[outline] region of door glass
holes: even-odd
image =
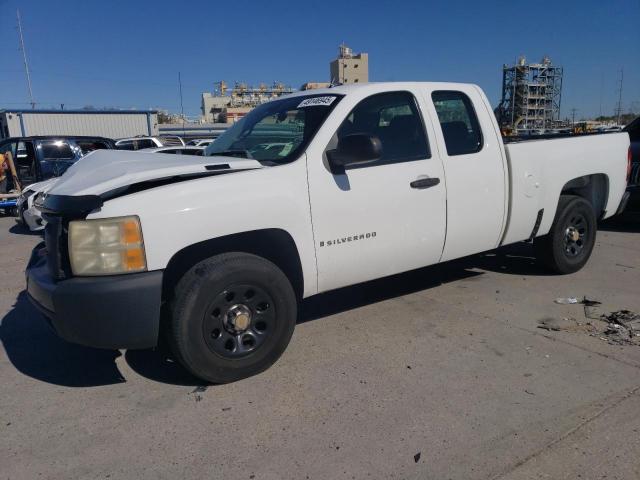
[[[67,160],[73,160],[75,156],[69,144],[65,141],[56,141],[52,142],[44,142],[40,144],[42,159],[46,161]]]
[[[37,181],[35,158],[35,152],[31,142],[17,142],[17,150],[15,156],[15,165],[18,175],[18,177],[24,186]]]
[[[433,91],[432,97],[441,127],[448,155],[451,156],[478,153],[482,148],[483,143],[481,130],[474,109],[470,100],[464,93],[456,91]]]
[[[84,155],[93,151],[101,149],[107,149],[110,147],[106,143],[99,141],[83,140],[79,140],[81,141],[76,141],[77,146],[79,147]]]
[[[369,167],[377,165],[417,160],[430,158],[430,152],[422,121],[413,95],[408,92],[390,92],[371,96],[360,102],[352,111],[340,126],[337,132],[338,141],[343,136],[354,134],[366,134],[380,138],[382,145],[382,156],[379,161],[363,165],[353,165],[347,168],[362,167]]]
[[[133,142],[129,140],[125,140],[127,141],[121,141],[116,144],[116,148],[122,150],[133,150],[134,148]]]

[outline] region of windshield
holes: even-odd
[[[286,163],[295,160],[309,143],[325,119],[342,97],[336,94],[328,95],[324,94],[284,98],[263,104],[255,108],[207,147],[205,151],[206,156],[222,155],[253,159],[267,165],[274,165]]]

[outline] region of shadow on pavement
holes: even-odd
[[[207,383],[193,376],[176,361],[169,357],[160,350],[154,349],[148,349],[144,350],[126,350],[125,357],[128,365],[138,374],[151,380],[163,383],[175,385],[191,386],[208,385]]]
[[[500,273],[514,275],[543,276],[555,275],[543,267],[536,259],[534,253],[533,245],[529,243],[518,243],[502,247],[493,251],[483,253],[469,258],[468,261],[473,263],[475,267],[485,270]]]
[[[640,211],[625,211],[623,214],[615,216],[600,223],[598,227],[599,230],[614,232],[635,233],[640,233]]]
[[[28,301],[26,293],[21,292],[14,306],[0,322],[0,339],[12,364],[21,372],[33,378],[53,384],[72,387],[89,387],[126,382],[114,361],[121,355],[119,351],[96,349],[70,344],[58,338],[35,308]],[[496,251],[424,268],[336,290],[304,300],[300,307],[298,323],[303,323],[397,297],[432,288],[449,282],[476,278],[484,274],[478,269],[516,275],[547,275],[542,269],[535,264],[531,245],[521,244],[500,249]],[[125,353],[125,359],[130,368],[140,375],[154,381],[177,385],[200,386],[202,382],[188,373],[179,363],[167,357],[163,349],[131,350]]]
[[[68,343],[57,337],[36,309],[30,304],[25,292],[21,292],[12,308],[2,319],[0,325],[0,339],[10,361],[20,372],[35,379],[54,384],[71,387],[85,387],[115,384],[125,382],[114,361],[121,353],[116,350],[99,350]]]
[[[21,224],[16,223],[9,228],[9,232],[16,235],[39,236],[43,236],[44,230],[33,232],[27,227]]]

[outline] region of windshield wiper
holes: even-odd
[[[230,150],[225,150],[217,152],[212,152],[211,156],[227,156],[243,158],[249,159],[253,159],[252,155],[248,150],[238,149],[228,149]]]

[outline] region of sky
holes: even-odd
[[[232,85],[236,81],[258,84],[279,81],[298,89],[306,81],[329,81],[329,62],[336,57],[340,42],[369,55],[369,81],[454,81],[476,83],[484,89],[495,108],[500,99],[503,65],[524,54],[529,62],[538,62],[545,54],[564,69],[561,115],[565,118],[576,108],[576,119],[613,113],[617,101],[620,70],[624,71],[622,101],[624,111],[640,111],[640,0],[435,1],[332,1],[234,1],[230,2],[119,0],[0,0],[0,108],[28,108],[29,100],[16,25],[16,9],[20,9],[35,101],[38,108],[80,108],[84,106],[150,109],[157,108],[180,113],[178,71],[182,79],[184,113],[190,116],[200,115],[200,93],[213,90],[216,82],[223,80]]]

